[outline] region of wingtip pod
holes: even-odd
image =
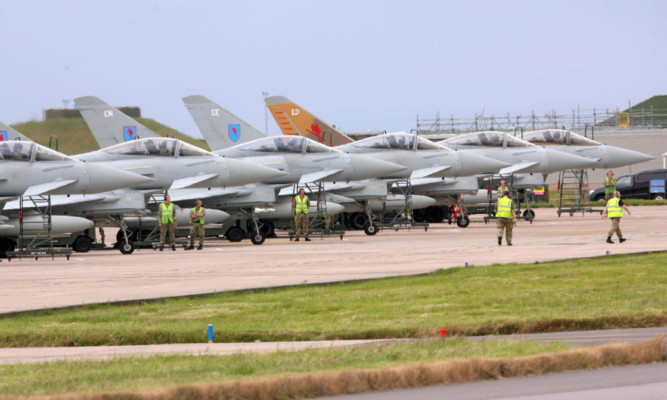
[[[225,158],[230,176],[228,186],[238,186],[253,183],[270,181],[287,175],[286,173],[277,169],[250,163],[230,158]]]
[[[89,187],[86,193],[99,193],[119,189],[137,187],[154,181],[153,179],[135,173],[108,167],[94,163],[86,163],[86,168],[89,179]]]

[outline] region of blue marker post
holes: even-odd
[[[213,326],[214,325],[210,324],[208,326],[208,343],[213,343]]]

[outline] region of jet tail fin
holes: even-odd
[[[336,146],[354,142],[351,138],[332,127],[285,97],[281,96],[271,96],[264,99],[267,106],[284,135],[299,135],[304,136],[330,146]]]
[[[213,151],[227,148],[242,143],[257,139],[266,137],[266,135],[240,118],[204,96],[200,95],[192,95],[183,98],[183,101],[199,129],[209,146]]]
[[[93,96],[78,97],[74,100],[75,106],[80,112],[89,127],[99,146],[103,148],[139,138],[156,137],[160,137],[158,135],[127,115],[98,98]]]
[[[19,140],[32,141],[32,140],[0,121],[0,142],[11,140]]]

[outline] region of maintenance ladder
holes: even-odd
[[[587,212],[598,212],[602,214],[603,210],[599,209],[593,209],[588,198],[588,179],[587,170],[583,169],[577,169],[573,170],[567,170],[559,172],[558,187],[559,199],[557,213],[559,217],[564,213],[568,213],[572,216],[577,212],[584,214]]]

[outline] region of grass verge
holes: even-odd
[[[659,339],[643,344],[617,344],[584,349],[567,350],[564,344],[543,344],[519,342],[489,342],[475,343],[459,339],[446,342],[435,341],[376,345],[347,348],[258,355],[210,356],[191,357],[181,356],[117,359],[108,361],[62,362],[33,365],[14,365],[1,367],[0,396],[66,396],[71,399],[127,399],[131,398],[172,399],[274,399],[299,398],[395,389],[493,379],[620,365],[656,362],[666,359]]]
[[[631,327],[661,326],[667,324],[667,273],[667,252],[644,255],[603,257],[592,259],[578,259],[536,264],[513,264],[443,270],[424,276],[371,280],[363,282],[262,290],[240,293],[223,293],[206,297],[174,299],[136,305],[92,305],[72,310],[46,311],[17,315],[0,320],[0,347],[49,346],[119,345],[206,342],[208,324],[214,324],[215,342],[272,341],[424,337],[435,336],[440,328],[447,328],[450,334],[495,334]]]

